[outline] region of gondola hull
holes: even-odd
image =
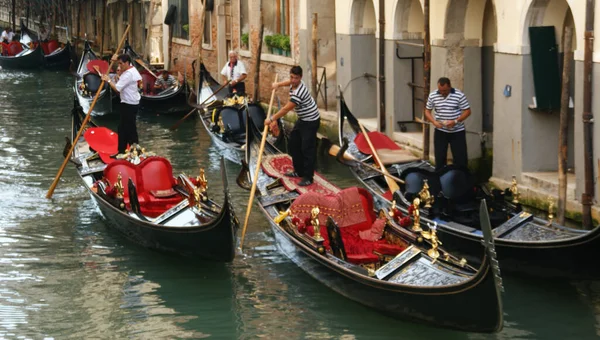
[[[551,278],[582,279],[600,279],[600,268],[594,260],[600,256],[600,227],[587,231],[561,226],[555,223],[537,218],[528,213],[516,211],[508,216],[509,220],[493,228],[495,247],[504,272],[522,275]],[[435,216],[430,216],[427,211],[422,210],[421,219],[430,222],[437,222],[439,237],[445,247],[468,258],[472,262],[476,262],[479,255],[479,248],[483,238],[480,230]],[[388,190],[382,175],[354,161],[349,167],[354,176],[373,194],[380,206],[391,206],[389,195],[384,195]],[[343,137],[352,142],[359,131],[352,122],[357,120],[348,109],[342,96],[339,125],[340,144]],[[415,168],[431,168],[431,164],[420,162],[400,164],[388,166],[388,171],[393,175],[402,178],[403,172]],[[347,151],[354,157],[365,162],[373,162],[370,158],[358,151],[355,145],[351,144]],[[410,203],[400,191],[396,195],[396,204],[406,213]],[[496,202],[496,211],[510,211],[514,208],[507,202]]]
[[[86,76],[91,76],[87,68],[88,61],[99,59],[93,51],[87,41],[86,42],[77,69],[77,76],[75,80],[74,89],[79,104],[85,113],[88,112],[94,99],[96,92],[88,93],[82,89],[82,84]],[[102,116],[118,112],[117,107],[120,101],[120,97],[114,93],[108,84],[105,84],[102,88],[98,90],[100,93],[91,113],[94,116]],[[94,79],[99,87],[100,80],[99,77]]]
[[[44,66],[44,56],[40,45],[32,51],[20,56],[0,56],[0,67],[3,69],[36,69],[40,68]]]
[[[378,284],[376,280],[368,279],[362,279],[357,276],[347,276],[344,272],[333,266],[327,261],[323,261],[321,256],[315,256],[309,251],[303,250],[302,244],[292,239],[277,225],[271,222],[271,226],[279,250],[309,275],[324,285],[338,293],[350,299],[379,311],[386,315],[404,320],[472,332],[496,332],[499,328],[499,314],[502,308],[497,300],[486,300],[486,305],[482,304],[482,297],[496,289],[493,277],[487,270],[474,280],[471,285],[466,286],[442,288],[436,291],[426,292],[426,289],[414,288],[416,289],[395,288],[385,284]],[[458,306],[461,310],[448,310],[448,306]],[[488,302],[495,303],[491,306]]]
[[[44,55],[44,68],[49,69],[57,70],[58,69],[69,69],[75,59],[75,53],[69,41],[60,51],[56,51],[48,55]]]

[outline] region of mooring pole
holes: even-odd
[[[568,130],[568,122],[569,100],[570,96],[569,89],[570,85],[571,63],[573,59],[572,42],[573,29],[570,27],[565,27],[564,33],[563,54],[563,67],[562,82],[561,105],[560,117],[559,138],[558,168],[559,184],[557,211],[557,222],[563,226],[565,222],[566,199],[567,187],[567,178]]]
[[[254,79],[254,84],[253,99],[256,103],[260,101],[260,67],[262,51],[262,43],[264,31],[264,18],[262,8],[262,2],[261,0],[259,6],[261,15],[260,16],[260,27],[256,58],[255,66]]]
[[[378,65],[379,71],[379,105],[380,109],[379,124],[379,131],[385,133],[386,127],[385,92],[385,24],[385,1],[379,0],[379,61]]]
[[[581,204],[582,202],[582,217],[583,227],[587,229],[592,229],[591,207],[594,195],[593,133],[592,93],[593,66],[592,51],[593,53],[594,30],[594,18],[595,0],[587,0],[586,7],[586,24],[584,54],[584,68],[583,72],[584,76],[583,102],[583,113],[582,117],[583,121],[584,153],[585,191],[582,195]]]
[[[318,39],[318,14],[313,12],[312,21],[312,43],[311,66],[311,91],[316,102],[318,100],[317,87],[317,61]]]
[[[422,115],[422,119],[425,120],[425,111],[430,89],[431,63],[430,27],[430,9],[429,0],[424,0],[424,32],[423,55],[423,71],[424,77],[423,100],[424,106]],[[430,124],[423,124],[423,160],[429,161],[430,147]]]

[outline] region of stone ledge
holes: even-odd
[[[520,200],[524,205],[531,206],[538,209],[548,211],[548,197],[550,197],[554,200],[556,208],[556,202],[558,199],[558,195],[535,189],[519,183],[518,187],[520,195]],[[569,219],[580,221],[581,219],[582,204],[577,200],[567,200],[566,209],[566,214]],[[500,189],[509,188],[512,182],[495,177],[491,177],[489,181],[492,185]],[[596,221],[600,220],[600,207],[597,205],[592,205],[592,218]]]

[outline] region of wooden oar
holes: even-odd
[[[357,121],[360,128],[371,150],[372,154],[381,168],[381,171],[386,175],[385,178],[387,184],[389,188],[392,193],[400,189],[397,183],[389,177],[390,175],[385,166],[381,161],[378,154],[371,141],[366,131],[361,123]]]
[[[257,182],[263,154],[264,148],[266,141],[266,137],[268,133],[269,126],[265,125],[263,129],[262,137],[259,151],[257,156],[256,167],[253,180],[246,212],[244,224],[242,231],[239,248],[242,249],[249,218],[256,189]],[[272,92],[266,118],[265,120],[270,118],[272,108],[276,89],[273,89]],[[277,83],[278,76],[276,73],[275,78],[273,83]],[[245,147],[249,147],[248,145]]]
[[[174,130],[177,129],[180,124],[186,119],[196,110],[204,105],[208,100],[214,96],[224,88],[231,82],[229,80],[228,82],[224,84],[216,91],[204,100],[201,104],[196,107],[182,118],[171,127],[170,130]]]
[[[340,148],[338,145],[332,144],[329,150],[329,154],[337,158],[341,162],[340,157],[348,161],[356,163],[360,163],[361,166],[364,166],[381,174],[397,182],[404,184],[404,180],[401,179],[393,175],[389,174],[389,172],[384,172],[380,169],[369,164],[361,161],[357,159],[352,155],[344,150],[343,154],[340,155],[340,151],[344,148]]]
[[[73,152],[75,147],[85,128],[85,127],[91,118],[91,113],[99,97],[101,90],[104,85],[105,81],[103,79],[95,96],[77,134],[72,144],[67,156],[64,160],[54,180],[47,193],[46,198],[51,198],[61,176]],[[125,39],[129,31],[130,26],[128,25],[122,37],[118,46],[117,50],[121,49],[125,41]],[[109,71],[113,67],[114,61],[112,61],[109,67]]]
[[[158,76],[147,66],[145,64],[142,59],[135,59],[136,64],[137,63],[145,69],[153,76],[156,78],[158,78]]]

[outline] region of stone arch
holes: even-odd
[[[423,9],[419,0],[399,0],[396,4],[394,19],[394,39],[404,40],[413,39],[423,39],[424,19]]]
[[[350,29],[351,34],[375,34],[377,26],[377,19],[373,0],[354,0],[352,4],[351,12]]]
[[[528,0],[527,10],[522,25],[522,46],[530,46],[528,27],[539,26],[554,26],[556,31],[557,42],[559,46],[559,50],[563,51],[563,40],[562,38],[565,25],[569,25],[574,28],[573,50],[577,50],[578,23],[574,21],[570,5],[567,0]]]

